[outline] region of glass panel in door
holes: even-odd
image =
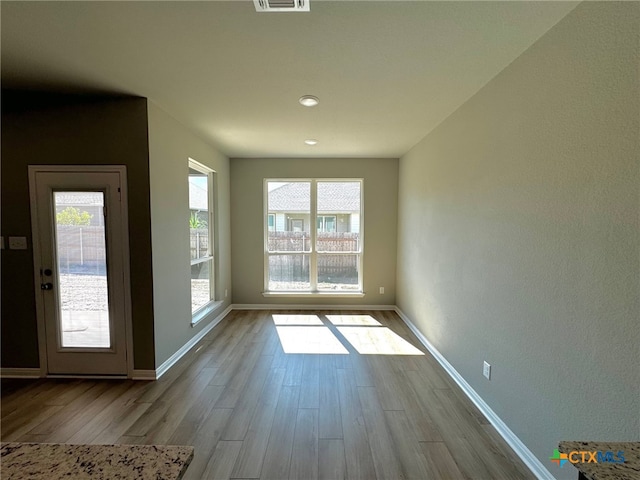
[[[111,348],[111,330],[109,311],[104,213],[104,193],[99,191],[55,191],[54,196],[55,220],[55,258],[57,258],[57,277],[59,281],[58,295],[60,348]]]

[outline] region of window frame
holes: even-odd
[[[216,267],[215,256],[216,248],[214,223],[216,218],[215,213],[215,183],[214,176],[216,171],[207,166],[202,164],[191,158],[188,158],[188,169],[197,171],[201,174],[206,175],[207,181],[207,201],[208,205],[207,218],[208,242],[207,249],[207,255],[196,259],[190,259],[190,268],[197,264],[209,262],[209,300],[205,303],[194,310],[191,310],[192,326],[202,319],[212,308],[216,301]],[[189,298],[191,306],[193,302],[193,291],[191,283],[191,275],[190,273]],[[188,188],[191,188],[189,178],[192,173],[188,172]],[[187,211],[191,211],[190,204]],[[188,244],[190,250],[190,239]]]
[[[349,296],[354,297],[361,297],[365,295],[364,286],[364,178],[263,178],[263,254],[264,260],[263,264],[264,282],[263,296],[300,297],[332,296],[341,297]],[[328,215],[318,214],[317,201],[317,185],[324,182],[358,182],[360,186],[359,238],[357,251],[335,252],[325,252],[317,250],[317,218]],[[309,214],[310,234],[310,250],[294,251],[268,251],[268,217],[273,214],[269,213],[268,188],[269,182],[291,183],[296,182],[310,182],[310,209]],[[309,255],[310,259],[309,280],[310,290],[269,290],[269,259],[271,255]],[[358,275],[358,290],[318,290],[318,257],[322,255],[357,255]],[[336,218],[336,233],[337,231],[337,215],[330,214]]]

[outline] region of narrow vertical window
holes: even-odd
[[[191,303],[192,315],[197,313],[215,299],[215,288],[214,281],[215,275],[214,254],[215,248],[213,230],[214,221],[213,188],[213,179],[214,171],[190,159],[189,164],[189,228],[191,279]]]
[[[362,293],[362,180],[265,180],[265,291],[270,292],[311,292]]]

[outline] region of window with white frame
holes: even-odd
[[[363,252],[362,217],[362,179],[333,180],[329,179],[295,179],[287,180],[265,179],[265,212],[264,221],[265,243],[265,288],[267,292],[362,293],[362,262]]]
[[[215,285],[214,242],[213,227],[214,223],[213,180],[214,171],[189,158],[189,174],[188,178],[189,192],[189,216],[191,283],[191,302],[192,316],[204,308],[214,300]]]

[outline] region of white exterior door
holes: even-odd
[[[41,167],[31,166],[30,171],[31,204],[34,246],[34,258],[37,295],[41,363],[46,366],[46,373],[53,375],[123,375],[128,373],[127,350],[127,326],[130,309],[126,261],[128,261],[128,241],[126,219],[124,167],[113,167],[102,170],[89,167]]]

